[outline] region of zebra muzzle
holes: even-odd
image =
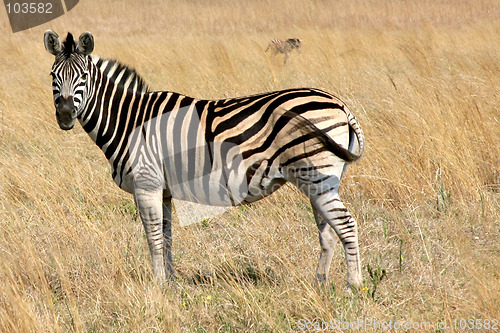
[[[60,96],[58,99],[58,103],[56,109],[56,118],[61,129],[68,130],[72,129],[75,123],[77,116],[77,110],[74,104],[73,96]]]

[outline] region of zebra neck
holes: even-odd
[[[93,83],[89,91],[89,96],[86,108],[80,118],[81,125],[93,140],[103,151],[108,159],[110,158],[108,151],[111,151],[110,147],[116,146],[115,139],[126,133],[122,132],[127,128],[126,124],[131,117],[137,110],[142,96],[148,92],[148,89],[141,77],[131,68],[121,64],[114,60],[106,59],[102,59],[95,56],[91,58],[90,70]]]

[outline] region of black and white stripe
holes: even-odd
[[[123,190],[133,193],[145,228],[152,256],[154,274],[162,281],[173,274],[171,251],[171,199],[175,198],[212,205],[232,206],[256,201],[272,193],[288,181],[294,183],[310,199],[319,229],[322,249],[317,275],[320,280],[326,279],[333,253],[334,242],[333,233],[339,237],[345,247],[349,284],[358,287],[362,284],[356,222],[340,200],[337,190],[348,163],[360,158],[364,150],[364,135],[358,123],[343,101],[324,91],[310,88],[291,89],[225,100],[200,100],[169,91],[150,91],[135,71],[112,60],[90,56],[93,46],[93,37],[88,33],[83,34],[76,44],[70,34],[62,45],[54,32],[47,30],[45,38],[46,49],[57,56],[52,69],[55,106],[60,114],[74,113],[85,130],[102,150],[112,166],[114,180]],[[73,126],[74,118],[61,116],[58,120],[60,127],[67,130]],[[61,107],[59,101],[61,95],[73,102],[73,107]]]
[[[265,51],[271,50],[272,54],[275,55],[281,53],[285,55],[284,59],[284,63],[286,63],[292,50],[297,49],[295,50],[300,51],[301,45],[301,40],[297,38],[286,39],[288,40],[273,39],[268,45],[268,46]]]

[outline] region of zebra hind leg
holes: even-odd
[[[324,220],[314,207],[313,204],[313,211],[314,215],[319,231],[319,239],[321,247],[321,251],[317,271],[317,278],[318,282],[323,283],[327,282],[328,274],[330,267],[331,261],[334,253],[334,249],[336,242],[336,237],[335,232],[331,226]]]
[[[357,222],[350,214],[338,196],[337,187],[311,201],[314,208],[336,233],[343,245],[344,249],[348,272],[347,281],[349,286],[358,289],[362,286],[361,264],[359,252],[358,241]],[[325,276],[328,272],[329,265],[324,264]],[[330,254],[325,254],[325,261]]]
[[[344,167],[344,163],[338,163],[335,165],[331,165],[330,169],[321,168],[321,173],[316,166],[312,166],[303,167],[299,166],[286,170],[287,179],[293,183],[310,199],[320,233],[320,240],[322,248],[317,274],[320,280],[326,279],[329,269],[334,248],[333,240],[331,229],[336,233],[344,248],[347,267],[347,283],[349,287],[353,287],[359,289],[362,285],[361,265],[358,244],[357,222],[350,214],[339,197],[338,190]]]

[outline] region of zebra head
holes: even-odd
[[[44,41],[46,50],[55,56],[55,61],[52,67],[51,75],[53,79],[52,86],[57,120],[61,129],[66,130],[72,129],[76,120],[84,110],[88,98],[89,82],[89,65],[88,58],[94,47],[94,42],[91,33],[86,32],[81,35],[76,43],[71,33],[68,33],[65,41],[61,43],[59,36],[51,30],[46,30],[44,37]]]
[[[288,39],[287,41],[292,48],[296,48],[298,50],[300,49],[302,40],[298,38],[291,38],[293,39]]]

